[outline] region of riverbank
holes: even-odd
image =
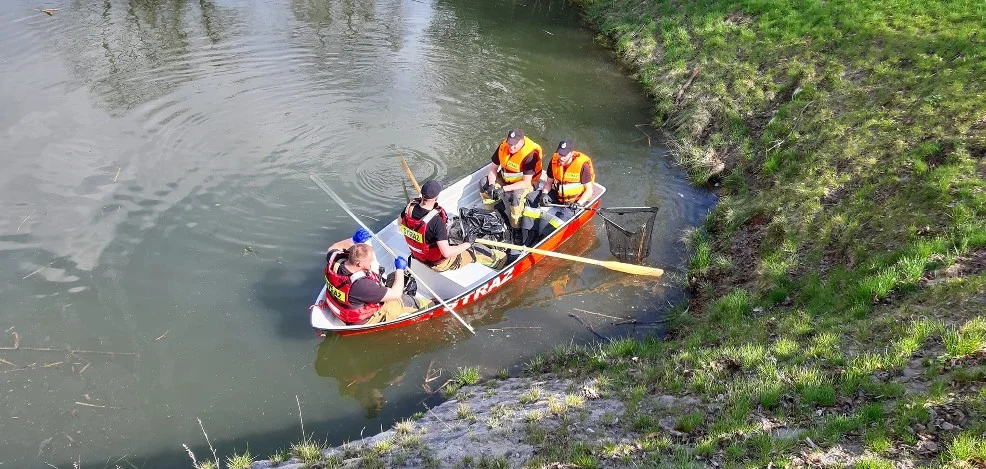
[[[619,341],[602,346],[562,350],[528,364],[529,378],[460,389],[455,398],[417,421],[401,422],[391,431],[328,453],[322,464],[332,466],[513,467],[733,466],[980,467],[986,463],[986,182],[985,43],[976,35],[986,24],[978,6],[965,1],[831,2],[794,0],[679,3],[662,1],[584,0],[585,15],[629,66],[655,100],[655,126],[668,134],[676,156],[698,183],[718,187],[722,199],[703,229],[692,235],[694,252],[688,279],[694,300],[675,312],[673,332],[667,341]],[[533,380],[541,380],[550,397],[533,396]],[[492,441],[512,442],[502,449]]]

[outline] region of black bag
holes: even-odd
[[[455,216],[450,220],[449,233],[450,244],[461,244],[467,239],[466,233],[470,233],[480,238],[503,242],[509,233],[506,222],[500,212],[473,208],[461,208],[459,216]]]
[[[414,297],[417,291],[417,283],[410,269],[404,269],[404,286],[403,293],[408,295]],[[392,287],[395,281],[395,276],[394,272],[387,275],[384,285],[388,288]]]

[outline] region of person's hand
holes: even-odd
[[[470,232],[465,234],[465,242],[471,245],[475,244],[476,239],[477,237],[474,233]]]
[[[581,209],[583,207],[582,206],[577,200],[576,202],[572,202],[569,206],[570,209],[574,211],[577,211]]]
[[[540,207],[544,205],[545,203],[546,194],[544,191],[540,191],[536,196],[535,201],[536,205]]]
[[[403,270],[407,268],[408,267],[408,263],[407,259],[401,256],[398,256],[395,260],[395,268],[398,270]]]
[[[497,185],[495,185],[492,191],[491,195],[493,199],[498,200],[502,200],[504,196],[504,190],[501,186]]]
[[[363,228],[359,228],[352,237],[352,241],[356,244],[364,243],[372,238],[372,234],[367,230]]]

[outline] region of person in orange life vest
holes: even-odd
[[[492,155],[493,164],[486,178],[480,181],[480,191],[484,203],[493,203],[498,200],[496,208],[504,214],[514,229],[515,242],[522,242],[524,236],[522,222],[522,215],[528,194],[534,190],[534,183],[539,181],[542,173],[542,163],[543,151],[541,146],[526,137],[521,129],[511,129]],[[527,226],[528,231],[534,226]]]
[[[559,143],[557,151],[552,155],[547,173],[548,179],[533,203],[541,208],[537,230],[539,238],[547,236],[587,205],[592,198],[595,175],[591,159],[588,155],[574,150],[571,140],[564,140]],[[547,204],[560,204],[566,207],[546,207]],[[525,216],[532,211],[527,210]]]
[[[407,267],[407,261],[402,256],[395,259],[395,270],[393,274],[393,284],[389,288],[384,285],[380,275],[371,269],[376,257],[373,248],[365,242],[369,239],[369,233],[359,229],[354,237],[334,243],[327,251],[325,272],[326,288],[326,306],[346,324],[371,324],[393,320],[405,314],[419,309],[415,298],[404,293],[404,271]]]
[[[478,262],[489,267],[498,268],[500,263],[506,257],[505,253],[473,245],[474,237],[470,237],[466,242],[454,246],[450,245],[447,224],[448,218],[445,210],[436,203],[442,187],[439,182],[432,180],[421,186],[421,198],[411,201],[400,216],[400,230],[405,237],[414,259],[440,272],[459,268],[472,262]]]

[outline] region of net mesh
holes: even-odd
[[[611,253],[622,262],[639,264],[650,255],[651,240],[658,207],[612,207],[600,209],[600,214],[605,221],[607,236]]]

